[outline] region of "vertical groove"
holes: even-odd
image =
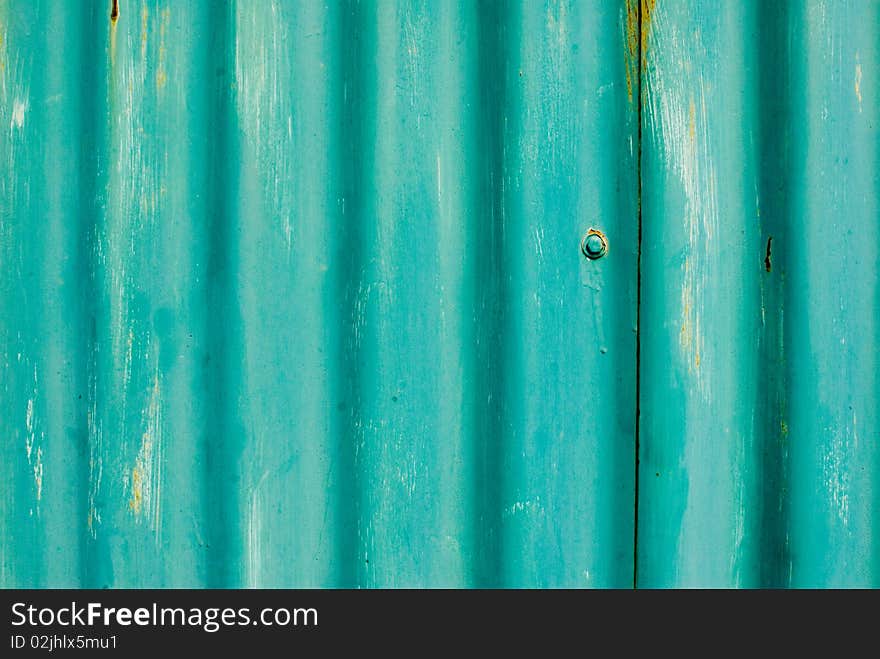
[[[104,535],[97,532],[96,514],[100,509],[98,468],[94,464],[102,459],[97,438],[99,395],[99,316],[103,313],[102,276],[99,255],[101,251],[99,234],[104,223],[104,210],[102,206],[106,201],[109,134],[107,127],[110,120],[108,106],[111,71],[110,49],[114,25],[106,28],[106,14],[94,4],[83,3],[84,25],[89,28],[96,52],[104,56],[83,57],[83,86],[88,92],[83,94],[81,119],[82,141],[79,166],[84,174],[80,184],[82,197],[85,201],[80,211],[80,253],[87,289],[84,298],[86,321],[87,350],[81,365],[85,374],[84,408],[87,419],[84,451],[88,468],[83,472],[82,483],[87,522],[82,534],[82,588],[106,588],[112,575],[109,553]]]
[[[641,307],[642,281],[641,277],[642,247],[642,114],[643,39],[642,34],[643,27],[642,1],[638,2],[638,15],[636,97],[638,99],[636,119],[637,125],[637,153],[636,164],[638,236],[637,240],[636,325],[635,402],[634,494],[633,547],[633,588],[638,588],[638,533],[639,511],[639,466],[640,444],[640,407],[641,339],[642,335],[641,318]]]
[[[479,540],[474,571],[474,586],[481,588],[504,586],[505,549],[502,536],[501,517],[504,472],[502,468],[506,393],[504,387],[507,375],[503,356],[506,351],[505,315],[509,307],[504,275],[504,156],[506,89],[506,36],[505,21],[509,14],[490,3],[480,6],[478,19],[479,47],[478,66],[481,94],[481,113],[477,125],[483,143],[480,191],[481,210],[486,220],[482,225],[483,234],[476,244],[487,245],[476,255],[475,300],[474,318],[476,322],[479,408],[476,437],[485,438],[483,442],[474,444],[474,467],[481,487],[476,492],[477,499],[474,534]]]
[[[95,301],[99,298],[92,257],[95,253],[98,174],[98,163],[96,154],[101,153],[97,127],[101,124],[96,97],[103,92],[98,77],[98,64],[101,60],[96,57],[82,56],[80,60],[80,78],[83,92],[80,99],[78,169],[80,173],[79,184],[78,223],[76,231],[77,245],[74,255],[76,262],[72,270],[78,273],[83,290],[79,303],[79,324],[81,347],[76,356],[76,364],[71,368],[77,379],[77,447],[82,456],[78,482],[78,503],[84,520],[88,515],[90,479],[88,465],[89,445],[89,411],[94,400],[93,379],[95,375],[92,357],[96,348],[96,314]],[[90,559],[91,539],[87,524],[83,524],[78,533],[80,562],[78,587],[90,587],[93,570]],[[80,34],[85,38],[91,37],[97,41],[97,35],[86,31],[97,23],[94,3],[82,3],[81,8],[81,24],[84,29]]]
[[[341,83],[336,104],[341,108],[337,160],[341,165],[341,193],[339,201],[340,228],[335,257],[338,269],[336,276],[336,297],[340,302],[338,314],[338,365],[340,382],[337,389],[336,412],[340,418],[337,428],[336,446],[339,468],[336,508],[339,518],[335,551],[336,561],[336,586],[348,588],[363,586],[363,571],[361,567],[362,480],[357,456],[362,413],[363,328],[358,307],[363,269],[364,224],[363,209],[365,201],[362,176],[372,167],[372,152],[368,151],[369,137],[366,133],[364,99],[368,91],[365,79],[369,59],[364,51],[364,8],[355,0],[341,4],[339,52]]]
[[[207,588],[238,587],[241,583],[243,564],[239,469],[244,437],[238,414],[240,378],[236,360],[241,351],[241,320],[236,281],[238,273],[237,252],[237,162],[230,92],[234,72],[231,16],[235,6],[212,6],[212,30],[205,70],[211,72],[214,81],[207,85],[209,107],[207,158],[210,174],[207,180],[207,214],[204,220],[208,230],[206,335],[207,351],[205,362],[207,405],[207,420],[204,441],[205,471],[202,496],[207,523],[208,547]]]
[[[757,66],[759,142],[758,154],[761,165],[758,174],[760,202],[758,213],[762,235],[761,246],[766,242],[764,269],[760,283],[762,312],[767,317],[761,324],[756,383],[756,407],[761,424],[756,430],[760,451],[759,520],[760,538],[758,542],[760,562],[758,586],[774,588],[787,587],[790,561],[788,506],[788,437],[786,417],[787,397],[785,387],[789,370],[784,309],[796,304],[786,287],[787,255],[792,242],[790,201],[793,176],[790,157],[792,134],[792,40],[797,39],[787,3],[777,3],[756,15],[758,39]],[[789,35],[781,40],[780,34]]]

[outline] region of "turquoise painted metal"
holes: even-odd
[[[880,3],[873,0],[762,3],[662,2],[643,3],[642,216],[640,458],[637,577],[639,586],[880,586],[880,447],[878,363],[878,199],[880,175],[877,83],[880,75]]]
[[[638,217],[638,103],[633,100],[632,14],[622,2],[186,2],[121,0],[115,21],[110,2],[0,2],[0,260],[0,346],[3,392],[0,402],[0,584],[6,587],[341,586],[632,586],[633,573]],[[594,224],[609,236],[609,256],[591,263],[581,254],[581,238]],[[583,424],[590,409],[602,423]]]
[[[0,587],[481,587],[880,586],[880,391],[876,347],[880,342],[880,123],[880,2],[870,0],[759,3],[698,0],[474,0],[211,1],[132,0],[81,2],[0,0]]]

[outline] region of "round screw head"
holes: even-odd
[[[607,240],[603,233],[595,229],[591,228],[587,233],[582,242],[582,250],[585,256],[592,260],[598,259],[604,256],[607,252],[608,247]]]

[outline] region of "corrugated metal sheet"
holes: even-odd
[[[628,100],[625,8],[621,3],[331,2],[123,2],[113,24],[109,4],[47,1],[2,4],[2,290],[3,436],[2,584],[117,586],[626,586],[632,583],[637,244],[637,105]],[[591,263],[580,255],[580,239],[592,224],[608,233],[612,257]]]
[[[368,0],[244,2],[123,0],[113,21],[110,1],[88,2],[0,1],[0,375],[0,470],[0,586],[17,586],[643,586],[876,585],[880,577],[878,406],[878,111],[880,2],[869,0],[764,3],[654,0],[510,2]],[[592,262],[581,255],[581,239],[592,226],[608,236],[608,255]]]
[[[880,434],[877,348],[880,343],[880,289],[878,285],[880,162],[877,85],[880,74],[880,4],[874,0],[787,2],[658,2],[642,23],[646,42],[642,119],[642,191],[641,394],[638,580],[645,586],[880,586]]]

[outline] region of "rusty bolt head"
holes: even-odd
[[[582,242],[581,246],[583,254],[590,260],[595,260],[601,258],[607,253],[608,247],[607,239],[601,231],[592,228],[589,229]]]

